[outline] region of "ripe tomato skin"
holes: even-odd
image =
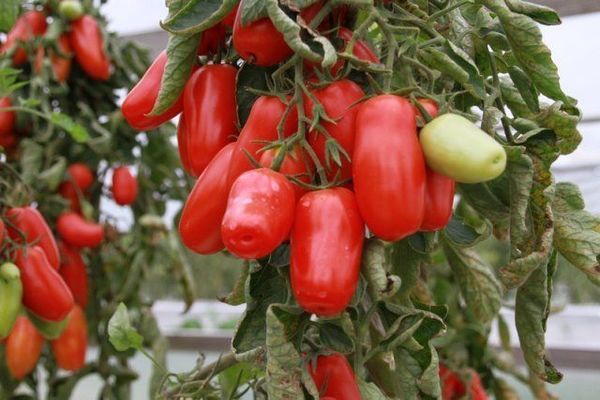
[[[312,163],[308,160],[306,155],[302,148],[298,145],[287,152],[279,168],[279,172],[287,177],[294,177],[303,182],[308,184],[312,182],[314,171]],[[263,152],[259,162],[261,166],[270,168],[281,150],[281,148],[272,148]],[[297,201],[308,190],[294,183],[293,185]]]
[[[0,249],[2,249],[6,235],[5,225],[4,221],[0,219]]]
[[[278,138],[277,126],[285,114],[286,106],[278,97],[262,96],[257,99],[252,107],[247,120],[241,131],[232,157],[228,175],[229,188],[243,172],[255,168],[248,158],[247,153],[251,155],[254,159],[258,161],[259,155],[258,151],[265,146],[265,142],[276,141]],[[298,118],[295,107],[288,115],[283,128],[284,136],[288,136],[297,131]]]
[[[241,19],[242,12],[238,12],[233,27],[233,45],[238,54],[245,60],[259,66],[271,66],[279,63],[291,56],[293,52],[285,41],[283,36],[275,27],[269,18],[262,18],[252,22],[246,26],[242,26]],[[240,7],[243,7],[243,0],[240,3]]]
[[[67,245],[61,242],[59,246],[61,253],[61,267],[60,265],[59,273],[70,290],[76,303],[80,305],[84,308],[87,306],[89,299],[89,284],[86,266],[85,263],[78,250]]]
[[[58,217],[57,224],[57,230],[62,239],[68,244],[77,248],[88,247],[92,248],[99,246],[104,239],[104,226],[101,224],[87,221],[82,216],[75,212],[65,212]]]
[[[73,307],[74,302],[73,297],[68,287],[56,270],[51,267],[42,249],[37,246],[33,246],[26,249],[19,249],[16,253],[16,264],[19,268],[21,272],[21,279],[23,286],[23,305],[29,310],[41,318],[53,322],[61,321],[66,317]]]
[[[420,231],[433,231],[441,229],[447,225],[451,218],[452,214],[455,191],[455,183],[452,179],[447,177],[432,170],[426,166],[426,180],[425,203],[425,209]],[[437,103],[430,99],[418,99],[420,104],[432,118],[436,118],[439,112]],[[415,113],[417,116],[417,121],[422,120],[421,127],[424,123],[424,119],[416,106]]]
[[[59,338],[51,341],[51,347],[54,358],[58,366],[62,369],[73,372],[82,368],[85,363],[85,358],[87,347],[87,324],[85,314],[80,306],[75,305],[69,316],[69,319],[66,328]]]
[[[468,390],[469,395],[468,398],[475,400],[487,400],[488,396],[482,383],[479,374],[473,370],[469,370],[470,374],[470,378],[468,382],[468,388],[457,373],[440,364],[439,367],[439,372],[442,388],[442,400],[456,400],[465,398]]]
[[[179,225],[179,233],[184,244],[190,249],[201,254],[211,254],[222,250],[224,246],[221,236],[221,224],[226,207],[229,190],[227,172],[236,143],[229,143],[217,154],[198,179],[184,206]]]
[[[160,115],[152,116],[148,115],[151,111],[157,99],[166,64],[168,60],[166,50],[163,50],[153,62],[140,80],[130,91],[122,104],[121,111],[131,127],[140,131],[152,130],[173,118],[181,112],[183,108],[183,95],[181,95],[173,105]]]
[[[360,86],[349,80],[339,80],[321,89],[317,89],[312,92],[315,98],[320,102],[328,117],[336,121],[336,123],[321,120],[321,125],[338,144],[352,157],[355,138],[355,120],[359,107],[354,104],[365,96]],[[339,179],[344,180],[352,177],[352,169],[350,161],[343,154],[339,154],[342,161],[341,169],[332,159],[328,168],[326,161],[326,145],[327,137],[316,129],[309,132],[308,139],[309,143],[313,148],[322,165],[326,168],[328,178],[333,179],[340,172]],[[306,95],[304,102],[305,115],[310,119],[314,118],[314,102]]]
[[[234,66],[226,64],[212,64],[203,67],[194,72],[186,84],[184,91],[184,103],[185,127],[178,136],[179,150],[182,160],[188,160],[183,165],[189,164],[190,169],[186,172],[195,177],[199,176],[214,157],[225,145],[234,140],[238,132],[237,123],[236,84],[237,70]]]
[[[12,107],[12,103],[9,97],[2,97],[0,100],[0,136],[10,135],[10,134],[14,133],[15,127],[16,115],[14,111],[4,111],[1,109]]]
[[[134,177],[129,168],[125,166],[120,166],[114,170],[112,178],[112,191],[115,202],[120,205],[129,205],[134,203],[137,197],[138,191],[138,182],[135,176]]]
[[[352,298],[359,278],[360,262],[364,237],[364,225],[358,210],[354,194],[348,189],[338,187],[306,193],[298,202],[291,237],[291,263],[290,272],[292,288],[296,299],[300,306],[307,311],[322,316],[333,316],[344,310]]]
[[[234,9],[228,13],[224,19],[221,22],[222,25],[228,27],[228,28],[233,29],[237,13],[239,8],[239,4],[237,5],[236,5]]]
[[[448,113],[435,118],[421,129],[420,141],[429,167],[435,171],[462,183],[480,183],[496,178],[504,172],[506,165],[506,153],[503,147],[494,139],[467,119],[459,115]]]
[[[366,61],[373,63],[380,63],[379,58],[364,40],[357,40],[354,45],[352,50],[352,54],[356,57],[361,60]],[[342,39],[346,45],[351,39],[353,34],[353,32],[349,29],[344,27],[340,27],[338,31],[338,37]]]
[[[30,321],[26,317],[21,315],[17,319],[13,328],[5,343],[5,353],[6,363],[10,373],[16,380],[21,380],[35,369],[42,352],[44,340]]]
[[[71,209],[78,212],[80,209],[80,202],[77,188],[84,195],[87,190],[91,187],[95,179],[95,175],[88,166],[82,163],[73,163],[67,168],[68,178],[60,184],[58,191],[63,198],[69,200]]]
[[[261,168],[244,172],[234,183],[229,194],[227,206],[221,227],[221,233],[224,244],[230,252],[242,258],[249,259],[258,259],[266,256],[276,249],[289,235],[293,222],[295,207],[295,192],[292,183],[287,180],[284,175],[267,168]]]
[[[202,32],[202,35],[197,54],[200,55],[205,55],[214,54],[218,52],[220,48],[224,46],[227,34],[227,32],[224,26],[220,24],[218,24]]]
[[[382,239],[389,241],[396,241],[415,233],[421,226],[425,204],[424,200],[426,179],[424,158],[418,141],[415,114],[412,106],[407,99],[392,95],[381,95],[370,99],[360,106],[356,120],[356,136],[353,160],[353,182],[359,209],[370,231]]]
[[[8,32],[6,40],[4,44],[0,46],[0,55],[8,51],[9,51],[21,41],[25,42],[29,40],[34,36],[41,36],[46,32],[47,26],[46,16],[44,13],[37,11],[28,11],[19,17],[10,32]],[[13,66],[19,66],[27,62],[27,54],[24,48],[18,48],[13,55]]]
[[[87,75],[94,79],[104,81],[108,80],[110,76],[110,60],[105,52],[103,38],[97,21],[91,15],[85,15],[71,23],[71,31],[70,35],[71,45],[74,51],[75,58],[81,67]]]
[[[9,133],[4,135],[0,135],[0,146],[5,149],[8,150],[12,149],[16,146],[18,142],[18,138],[16,134],[14,133]]]
[[[316,367],[314,369],[312,363],[309,363],[307,368],[317,388],[322,395],[321,400],[327,397],[348,400],[361,400],[360,391],[356,382],[354,371],[344,356],[338,353],[329,355],[322,355],[317,358]]]
[[[68,79],[71,69],[71,58],[69,57],[72,53],[69,39],[67,35],[63,34],[59,38],[56,44],[59,49],[60,53],[65,55],[67,57],[64,57],[52,50],[49,51],[54,76],[57,82],[62,83]],[[40,45],[37,50],[33,68],[36,73],[40,73],[43,65],[43,61],[45,56],[45,49]]]
[[[14,227],[14,228],[9,225],[8,229],[9,235],[13,241],[22,242],[22,237],[18,230],[25,235],[25,242],[40,247],[44,252],[50,265],[57,271],[60,264],[60,256],[57,244],[50,228],[44,218],[38,210],[30,206],[26,207],[16,207],[9,210],[6,214],[7,219]]]

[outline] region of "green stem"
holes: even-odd
[[[473,2],[470,0],[463,0],[450,6],[440,10],[430,15],[427,19],[430,23],[443,16],[457,8],[459,8],[464,5]]]

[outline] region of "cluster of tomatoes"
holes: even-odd
[[[40,41],[32,50],[34,39],[43,37],[48,31],[48,16],[45,10],[31,10],[22,14],[8,33],[5,42],[0,45],[0,56],[11,57],[13,67],[21,67],[27,63],[30,58],[28,52],[33,54],[32,66],[33,72],[40,73],[44,65],[45,59],[49,59],[54,79],[60,83],[65,83],[71,74],[72,58],[76,60],[81,69],[91,78],[104,81],[109,79],[111,68],[110,61],[105,51],[105,46],[101,30],[95,18],[89,15],[84,15],[82,6],[78,1],[66,0],[59,5],[59,15],[69,21],[69,31],[64,33],[46,49]],[[17,131],[5,129],[15,124],[2,119],[7,118],[8,114],[0,116],[0,146],[6,149],[11,149],[18,143]],[[0,99],[0,109],[12,107],[11,98],[5,97]]]
[[[308,90],[290,101],[290,97],[261,96],[254,102],[244,126],[238,132],[236,94],[237,64],[209,63],[194,70],[178,100],[165,112],[159,115],[150,114],[156,100],[168,57],[163,51],[123,103],[123,114],[133,127],[142,130],[152,129],[179,114],[178,141],[182,164],[187,172],[198,179],[184,206],[179,226],[181,238],[187,247],[200,254],[211,254],[225,249],[242,259],[260,259],[268,256],[284,242],[290,242],[290,276],[294,297],[303,309],[318,316],[334,316],[343,311],[350,302],[358,283],[363,243],[368,232],[386,241],[397,241],[417,232],[441,230],[451,219],[456,181],[470,183],[492,179],[502,173],[506,160],[504,150],[490,137],[461,116],[449,114],[438,117],[438,103],[428,99],[413,101],[400,96],[384,94],[368,98],[360,85],[349,79],[339,79],[323,84],[313,77],[319,66],[304,62]],[[225,44],[226,35],[220,35],[218,45],[208,46],[206,40],[215,38],[214,31],[225,32],[231,28],[233,48],[244,61],[261,66],[272,66],[286,61],[294,53],[268,17],[243,25],[240,13],[234,10],[224,21],[204,33],[198,55],[210,54],[210,48]],[[353,44],[352,55],[367,63],[379,63],[379,59],[367,43],[359,39]],[[343,378],[346,390],[323,393],[333,398],[358,399],[360,395],[351,374]],[[326,371],[330,362],[347,365],[344,357],[335,355],[318,357],[313,377],[319,386],[319,367]],[[341,26],[331,32],[344,47],[352,39],[352,32]],[[300,12],[305,21],[311,21],[323,4],[318,3]],[[337,76],[345,65],[342,60],[331,68],[331,75]],[[480,150],[476,155],[469,154],[469,140]],[[468,140],[455,140],[456,135],[467,135]],[[328,372],[322,372],[330,379],[337,379]],[[338,372],[347,368],[335,367]]]
[[[104,239],[104,225],[88,221],[81,215],[81,202],[87,195],[95,180],[94,174],[84,163],[73,163],[67,170],[67,178],[59,186],[58,192],[70,205],[70,209],[59,216],[56,222],[56,230],[61,241],[57,242],[51,229],[42,214],[32,206],[8,208],[0,220],[0,255],[7,260],[0,268],[0,338],[5,339],[6,362],[12,377],[22,379],[34,369],[39,359],[45,338],[50,340],[53,355],[59,367],[71,371],[79,370],[84,364],[87,341],[87,327],[84,310],[89,300],[89,287],[87,269],[81,251],[86,248],[94,248],[100,245]],[[112,191],[114,200],[121,205],[133,204],[137,195],[137,181],[127,167],[118,167],[113,171]]]

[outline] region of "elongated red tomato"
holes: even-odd
[[[17,144],[18,142],[18,138],[16,134],[14,133],[9,133],[4,135],[0,135],[0,146],[5,149],[9,150],[14,148]]]
[[[258,161],[259,155],[258,151],[265,146],[265,142],[269,142],[277,140],[278,136],[277,128],[279,123],[284,116],[286,110],[286,106],[278,97],[264,96],[260,96],[255,102],[252,107],[246,123],[240,133],[230,164],[228,182],[229,188],[237,178],[244,172],[254,168],[248,157],[248,154]],[[286,137],[296,132],[298,121],[297,113],[294,107],[288,115],[283,127],[283,134]]]
[[[135,176],[134,177],[129,168],[125,166],[121,166],[114,170],[112,180],[112,191],[115,202],[120,205],[129,205],[134,203],[137,197],[138,191],[138,182]]]
[[[311,376],[321,395],[320,399],[327,398],[325,396],[330,396],[334,398],[348,400],[361,400],[360,391],[357,384],[354,372],[345,357],[338,353],[320,356],[318,356],[315,369],[311,363],[308,364],[308,369]]]
[[[287,180],[284,175],[267,168],[261,168],[243,173],[234,183],[229,194],[226,211],[222,223],[221,232],[223,241],[228,250],[237,256],[248,259],[254,259],[261,258],[269,254],[289,236],[293,221],[295,208],[295,193],[292,183]]]
[[[224,19],[221,22],[222,25],[227,27],[231,29],[233,28],[236,16],[239,8],[239,4],[237,5],[236,5],[234,9],[228,13]]]
[[[68,244],[72,246],[81,248],[84,247],[96,247],[101,244],[104,238],[104,226],[101,224],[87,221],[80,214],[73,212],[65,212],[58,217],[57,224],[57,230],[62,239]]]
[[[222,250],[224,246],[221,236],[221,224],[226,207],[229,190],[227,175],[229,165],[236,143],[230,143],[223,148],[209,164],[197,181],[184,206],[179,225],[179,232],[183,242],[189,249],[201,254],[211,254]]]
[[[66,81],[69,76],[71,68],[71,53],[72,55],[71,47],[68,35],[62,34],[56,42],[56,45],[59,51],[57,52],[53,49],[49,50],[50,58],[55,79],[61,83]],[[34,71],[39,74],[42,69],[44,58],[46,53],[44,47],[40,45],[37,50],[35,61],[33,67]]]
[[[261,18],[246,25],[242,25],[241,18],[242,13],[238,11],[233,28],[233,45],[238,54],[245,60],[259,66],[269,66],[277,64],[291,56],[293,52],[285,41],[283,36],[275,27],[269,18]],[[243,0],[240,3],[240,7],[243,7]]]
[[[340,187],[306,193],[299,201],[296,207],[295,219],[291,235],[291,264],[290,271],[292,288],[297,301],[306,311],[322,316],[333,316],[344,310],[350,301],[358,282],[364,234],[364,225],[359,213],[354,195],[350,190]]]
[[[352,50],[352,54],[359,59],[364,61],[368,61],[372,63],[380,63],[379,58],[364,40],[357,40],[354,45]],[[346,44],[352,39],[353,33],[350,29],[344,27],[340,27],[338,31],[338,37],[342,39]]]
[[[436,172],[426,166],[426,179],[425,206],[423,220],[421,226],[421,231],[433,231],[441,229],[446,226],[451,219],[455,192],[455,182],[450,178]],[[439,110],[436,102],[430,99],[418,99],[419,103],[432,118],[437,117]],[[420,126],[423,126],[425,121],[418,108],[415,107],[415,113],[417,116],[417,121],[421,120]]]
[[[181,112],[183,108],[183,95],[180,96],[175,103],[164,112],[155,116],[148,115],[151,111],[157,99],[167,60],[166,50],[163,50],[157,57],[140,80],[128,94],[122,105],[121,110],[125,118],[133,129],[142,131],[154,129],[173,118]]]
[[[202,37],[198,48],[197,55],[207,55],[214,54],[218,52],[220,48],[224,46],[227,34],[227,32],[224,26],[220,24],[218,24],[202,32]]]
[[[306,154],[298,144],[285,154],[279,169],[279,172],[287,177],[293,177],[304,183],[311,183],[313,178],[314,171],[313,164],[308,160]],[[271,168],[275,160],[278,156],[282,148],[273,148],[268,150],[264,151],[260,159],[260,165],[264,167]],[[308,190],[294,183],[294,188],[297,201]]]
[[[329,118],[336,122],[330,122],[320,119],[321,127],[326,130],[327,134],[315,129],[309,132],[308,140],[321,162],[327,170],[328,179],[333,179],[338,173],[341,180],[352,178],[351,162],[340,151],[340,158],[342,162],[341,168],[326,155],[329,140],[328,135],[339,144],[351,158],[353,154],[355,137],[355,123],[358,107],[355,103],[364,97],[364,92],[357,84],[349,80],[342,80],[333,83],[322,89],[314,90],[313,95],[320,103]],[[314,118],[315,103],[306,95],[304,104],[305,114],[310,119]]]
[[[95,179],[95,175],[88,166],[82,163],[72,163],[67,169],[67,179],[61,183],[58,190],[61,196],[70,201],[70,208],[75,211],[79,211],[80,209],[79,191],[83,195],[85,195],[87,190],[91,187]]]
[[[98,23],[95,18],[89,15],[85,15],[71,23],[71,29],[70,38],[75,57],[78,63],[87,75],[94,79],[104,81],[108,80],[110,76],[110,61],[105,51],[103,38]]]
[[[42,352],[44,341],[43,337],[38,333],[35,327],[26,317],[21,315],[17,319],[10,334],[6,340],[5,349],[5,357],[8,370],[14,379],[21,380],[35,369]]]
[[[0,219],[0,249],[2,249],[4,242],[5,236],[6,234],[5,225],[4,221]]]
[[[73,307],[74,302],[73,297],[68,287],[56,270],[51,267],[42,249],[37,246],[19,249],[16,254],[16,264],[19,268],[21,273],[21,279],[23,286],[23,302],[24,306],[38,316],[48,321],[55,322],[61,321],[66,317]]]
[[[76,303],[80,305],[84,308],[87,306],[89,299],[89,284],[86,266],[82,257],[78,250],[67,245],[61,242],[59,245],[61,253],[61,265],[59,271],[59,273],[70,290]]]
[[[15,124],[16,116],[14,111],[4,111],[1,109],[12,107],[12,103],[9,97],[2,97],[0,100],[0,136],[9,135],[14,133],[15,129]]]
[[[47,27],[46,16],[44,13],[37,11],[28,11],[18,18],[15,24],[7,36],[5,43],[0,48],[0,54],[7,52],[19,45],[19,42],[26,42],[35,36],[42,36],[46,31]],[[27,52],[21,47],[17,47],[13,55],[13,65],[18,66],[24,64],[27,60]]]
[[[399,240],[414,233],[420,228],[423,218],[426,175],[424,158],[418,141],[415,115],[412,105],[407,99],[392,95],[380,95],[365,102],[360,106],[356,119],[356,137],[353,158],[353,181],[357,202],[362,216],[371,232],[382,239],[389,241]]]
[[[74,372],[82,368],[85,363],[85,358],[87,347],[87,324],[84,312],[78,305],[75,305],[69,316],[67,326],[59,338],[51,341],[51,345],[52,353],[57,364],[61,368],[65,370]]]
[[[12,208],[6,214],[7,219],[13,226],[9,225],[9,234],[12,239],[20,243],[25,239],[25,243],[38,246],[43,250],[52,268],[58,270],[60,263],[60,256],[57,244],[51,230],[43,217],[38,210],[30,206],[19,208]]]
[[[188,160],[184,165],[189,164],[190,170],[186,171],[193,176],[199,176],[214,157],[226,144],[234,140],[238,132],[237,125],[236,82],[237,70],[234,66],[226,64],[210,64],[199,69],[189,78],[184,91],[184,103],[185,127],[178,136],[179,150],[182,160]]]

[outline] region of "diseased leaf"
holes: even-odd
[[[531,79],[539,91],[550,98],[562,101],[570,105],[571,101],[563,92],[560,86],[557,66],[552,61],[550,52],[543,42],[539,27],[526,15],[514,13],[500,0],[478,0],[497,15],[503,27],[515,56],[521,66]]]
[[[557,12],[549,7],[542,5],[520,0],[505,0],[509,8],[514,12],[526,15],[530,17],[539,23],[547,25],[556,25],[562,22]]]
[[[531,252],[531,218],[529,212],[529,207],[531,192],[533,184],[533,163],[530,157],[525,154],[525,148],[520,146],[505,146],[505,150],[507,154],[507,163],[506,174],[508,174],[511,195],[510,200],[510,233],[511,255],[514,258],[518,258],[523,254],[527,254]]]
[[[454,215],[444,230],[444,234],[447,239],[451,241],[454,245],[467,247],[471,247],[488,237],[490,232],[485,232],[481,234],[468,224],[458,215]]]
[[[573,265],[585,273],[594,284],[600,285],[600,218],[584,210],[585,205],[580,191],[575,184],[567,183],[559,183],[556,187],[556,195],[552,206],[555,217],[555,225],[554,244],[557,250]]]
[[[487,219],[493,224],[494,234],[498,239],[504,239],[508,237],[508,232],[510,213],[508,206],[490,190],[489,184],[484,183],[478,184],[461,184],[456,186],[463,199],[476,211],[483,217]]]
[[[245,26],[256,20],[260,19],[268,16],[265,0],[244,0],[241,4],[239,11],[237,11],[241,13],[241,20],[242,26]]]
[[[545,353],[545,339],[546,321],[549,314],[552,283],[552,277],[556,267],[556,252],[554,252],[545,265],[535,270],[521,287],[517,291],[515,307],[515,322],[524,358],[530,370],[541,379],[550,383],[559,383],[562,379],[562,375],[548,360]]]
[[[536,113],[539,112],[539,94],[536,89],[531,80],[523,70],[517,66],[511,66],[508,70],[510,76],[521,96],[531,111]]]
[[[368,286],[368,290],[372,300],[376,301],[393,296],[399,288],[400,284],[400,280],[397,276],[389,274],[390,266],[386,256],[386,252],[385,245],[379,239],[373,238],[365,242],[363,247],[362,262],[362,271],[367,280]]]
[[[550,106],[543,108],[541,112],[535,117],[535,121],[542,126],[552,130],[557,135],[557,144],[560,150],[561,154],[571,154],[578,146],[582,139],[581,135],[576,127],[581,119],[579,112],[575,109],[575,114],[563,110],[563,102],[556,102]]]
[[[349,336],[340,324],[332,322],[326,322],[319,325],[319,333],[321,341],[326,347],[341,353],[348,354],[354,351],[355,346],[353,338]]]
[[[361,394],[361,399],[366,400],[386,400],[387,398],[383,392],[372,382],[367,382],[360,378],[359,377],[358,382],[359,389]]]
[[[444,240],[442,243],[447,260],[451,267],[460,287],[462,295],[470,309],[478,320],[485,324],[493,320],[497,314],[501,306],[502,290],[500,284],[493,272],[491,266],[484,262],[474,250],[457,247]]]

